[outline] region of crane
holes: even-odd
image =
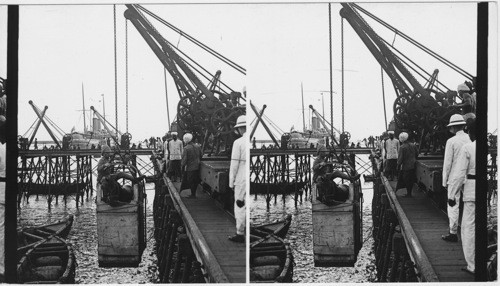
[[[174,48],[153,26],[144,16],[141,12],[151,13],[139,5],[126,4],[127,9],[124,15],[134,26],[147,43],[174,80],[180,97],[177,109],[178,125],[181,130],[191,132],[194,138],[203,142],[202,146],[203,150],[211,149],[209,153],[228,153],[235,138],[233,130],[237,117],[245,113],[245,105],[240,104],[240,100],[245,100],[241,93],[233,91],[228,92],[214,89],[219,85],[221,72],[217,71],[207,85],[203,84],[184,58],[177,53]]]
[[[371,14],[355,3],[341,3],[342,7],[340,14],[351,26],[375,58],[392,81],[397,97],[393,106],[396,128],[413,134],[417,140],[424,144],[426,136],[433,140],[436,145],[443,145],[447,138],[447,130],[446,125],[450,116],[455,113],[462,113],[465,106],[457,101],[464,99],[453,90],[443,90],[436,85],[439,71],[435,69],[432,75],[427,73],[426,86],[421,85],[409,68],[421,76],[425,76],[409,65],[404,60],[410,61],[413,65],[417,65],[401,53],[397,54],[392,50],[399,52],[393,47],[389,48],[389,44],[376,33],[360,15],[357,11],[361,11],[408,40],[464,76],[469,80],[476,82],[472,76],[430,50]],[[474,87],[469,83],[472,94]]]
[[[62,134],[60,128],[53,123],[45,114],[47,109],[48,109],[48,106],[45,106],[43,110],[41,110],[34,104],[32,100],[30,100],[29,103],[32,107],[38,118],[36,125],[28,144],[27,144],[26,148],[29,148],[39,128],[40,124],[44,124],[43,125],[58,148],[61,148],[60,140],[56,136],[52,131],[53,130],[49,127],[48,123],[52,125],[55,129],[57,131]]]

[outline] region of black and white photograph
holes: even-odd
[[[497,64],[497,6],[490,2],[489,13],[479,15],[479,3],[427,3],[306,3],[262,5],[255,30],[259,31],[256,60],[261,65],[256,71],[250,66],[247,87],[251,93],[248,111],[250,145],[250,282],[344,283],[355,282],[465,282],[497,280]],[[485,173],[476,173],[476,113],[479,130],[487,124],[487,133],[480,140],[488,142]],[[489,41],[488,86],[484,78],[484,62],[478,64],[478,53],[485,53],[484,47],[478,46],[481,36]],[[488,188],[481,189],[476,202],[476,177],[488,183]],[[489,16],[489,30],[478,24]],[[476,249],[476,240],[482,241],[480,249]]]
[[[5,130],[6,126],[6,97],[7,61],[7,6],[3,5],[0,5],[0,282],[4,282],[5,266],[5,246],[4,242],[5,238],[5,185],[6,173],[5,175],[6,168],[5,164],[6,160],[6,134]]]
[[[203,1],[139,0],[135,3],[86,1],[37,0],[26,3],[12,0],[0,5],[0,283],[33,284],[193,284],[321,283],[480,282],[498,281],[497,259],[498,41],[498,2],[434,1],[419,2],[235,1]]]
[[[117,284],[124,283],[246,283],[246,278],[246,150],[246,50],[241,48],[241,33],[245,28],[245,7],[240,5],[171,5],[110,4],[103,5],[21,5],[19,9],[18,179],[17,212],[17,283]]]

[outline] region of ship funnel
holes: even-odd
[[[312,119],[312,130],[315,131],[319,130],[319,126],[320,124],[318,118],[313,116]]]
[[[93,118],[93,128],[92,128],[94,133],[95,133],[101,130],[101,123],[99,119],[97,118]]]

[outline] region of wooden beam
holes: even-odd
[[[185,205],[175,187],[165,174],[163,174],[163,179],[171,197],[175,208],[180,215],[184,223],[186,230],[186,232],[193,246],[193,250],[198,260],[201,261],[204,267],[209,274],[212,281],[209,282],[224,283],[230,283],[229,279],[223,271],[219,263],[209,247],[203,235]],[[160,164],[157,159],[156,164]]]
[[[438,277],[423,248],[406,215],[398,201],[395,193],[386,177],[381,174],[381,179],[385,188],[392,208],[396,214],[401,227],[401,229],[405,243],[409,253],[419,272],[419,277],[425,282],[439,282]]]

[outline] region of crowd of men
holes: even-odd
[[[203,155],[201,145],[193,141],[193,135],[189,133],[185,133],[181,140],[178,136],[178,132],[169,132],[162,138],[163,144],[159,144],[155,146],[159,151],[163,153],[163,171],[171,181],[175,183],[180,182],[179,193],[188,188],[192,193],[186,198],[191,199],[197,199],[196,191],[201,181],[200,176],[200,163]],[[246,187],[246,117],[243,115],[238,118],[234,127],[235,131],[240,137],[234,141],[232,149],[231,159],[229,173],[229,187],[234,190],[234,211],[236,222],[236,234],[227,238],[230,240],[239,243],[245,243],[246,207],[245,208]],[[127,186],[119,187],[113,186],[108,182],[113,181],[114,174],[110,173],[111,168],[109,168],[113,163],[113,150],[107,145],[103,145],[101,150],[102,156],[98,163],[97,168],[98,175],[97,182],[102,186],[109,185],[111,189],[120,189],[116,194],[116,198],[109,197],[108,202],[121,202],[130,198],[130,188]]]
[[[178,139],[178,132],[172,132],[162,138],[164,143],[159,147],[163,153],[164,171],[172,182],[180,182],[179,193],[186,189],[191,189],[191,194],[186,198],[196,199],[196,190],[201,181],[200,178],[200,164],[202,157],[201,145],[193,141],[193,136],[189,133],[184,134],[182,140]],[[243,115],[238,118],[234,127],[236,133],[241,137],[234,141],[232,148],[231,160],[229,172],[229,187],[234,190],[234,213],[236,221],[236,234],[227,238],[230,240],[239,243],[245,243],[245,237],[246,209],[245,205],[246,187],[246,140],[245,136],[246,130],[246,117]]]

